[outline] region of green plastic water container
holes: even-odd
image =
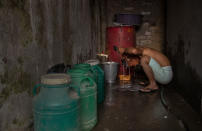
[[[41,84],[36,85],[33,90],[33,94],[34,96],[33,101],[34,123],[34,130],[37,131],[80,131],[80,125],[79,106],[79,95],[76,93],[79,91],[74,91],[75,87],[74,88],[70,85],[69,84],[70,80],[70,76],[66,74],[48,74],[41,77]],[[37,92],[38,88],[40,90],[38,94]]]
[[[88,71],[79,69],[72,69],[67,72],[71,77],[71,83],[77,87],[79,87],[80,91],[80,110],[81,126],[81,130],[88,131],[89,131],[96,125],[97,121],[97,88],[96,84],[92,78],[88,76]]]
[[[92,71],[91,65],[86,63],[81,63],[83,64],[77,64],[73,65],[73,69],[80,69],[88,72],[88,74],[95,82],[97,85],[97,71],[96,73],[93,69]]]
[[[105,97],[104,86],[104,72],[100,66],[99,65],[100,61],[99,63],[99,60],[93,59],[94,60],[89,60],[84,63],[86,63],[91,65],[91,70],[92,68],[93,72],[96,72],[97,76],[97,88],[98,96],[97,94],[98,100],[97,98],[98,102],[98,103],[102,103],[103,102]]]

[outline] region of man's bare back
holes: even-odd
[[[160,52],[156,50],[149,48],[143,48],[143,52],[142,55],[145,56],[143,55],[149,56],[156,60],[162,67],[166,66],[170,66],[170,62],[167,57]]]

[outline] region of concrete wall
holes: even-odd
[[[107,26],[115,26],[114,22],[113,24],[114,15],[118,13],[127,13],[142,14],[143,16],[143,22],[141,26],[137,28],[136,33],[136,41],[137,45],[142,46],[150,47],[158,50],[161,51],[163,50],[164,36],[164,0],[108,0],[107,5],[107,15],[108,17],[107,22]]]
[[[202,38],[201,36],[202,32],[202,28],[201,24],[202,20],[202,8],[201,9],[202,2],[199,0],[191,0],[193,1],[187,0],[167,0],[167,42],[165,46],[167,50],[168,55],[172,61],[173,66],[174,70],[174,79],[177,84],[177,88],[183,95],[188,102],[200,113],[202,90],[202,62],[201,58],[202,54],[202,48],[201,44]]]
[[[48,68],[56,64],[65,62],[65,63],[70,64],[79,63],[91,58],[94,58],[97,51],[103,47],[101,40],[102,36],[100,32],[103,26],[100,22],[103,18],[99,15],[103,12],[103,8],[99,5],[104,5],[103,1],[93,0],[0,0],[0,117],[0,131],[28,131],[31,129],[33,121],[32,110],[32,90],[34,85],[40,82],[40,76],[46,73]]]

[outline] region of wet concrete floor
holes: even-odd
[[[93,131],[183,131],[185,130],[180,122],[172,113],[168,112],[164,106],[163,105],[160,98],[160,91],[155,92],[151,93],[141,93],[135,90],[131,91],[125,90],[122,89],[124,88],[120,88],[120,83],[117,83],[113,84],[106,84],[105,90],[106,90],[105,102],[102,104],[98,105],[98,122]],[[202,129],[202,128],[198,127],[197,129]]]

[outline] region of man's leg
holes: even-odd
[[[143,56],[141,59],[141,66],[142,66],[145,73],[149,80],[149,85],[142,89],[140,90],[143,92],[151,92],[149,91],[154,90],[158,89],[158,87],[155,80],[154,75],[154,74],[151,67],[150,68],[149,63],[151,58],[148,56]]]

